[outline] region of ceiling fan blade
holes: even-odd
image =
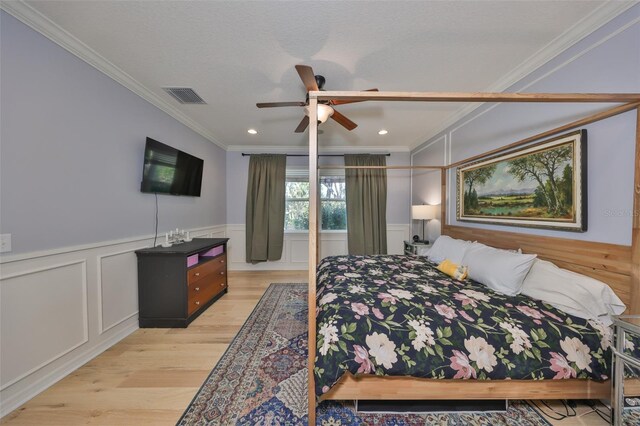
[[[293,101],[295,102],[282,102],[262,103],[258,103],[255,105],[259,108],[281,107],[300,106],[304,106],[307,104],[304,102],[297,102]]]
[[[350,131],[356,128],[357,126],[358,125],[334,109],[334,113],[331,116],[332,119],[336,121],[348,130]]]
[[[296,65],[295,67],[298,73],[308,92],[311,91],[318,91],[319,89],[316,82],[314,72],[310,66],[302,65]]]
[[[331,103],[333,105],[340,105],[354,103],[360,102],[364,102],[366,100],[332,100]],[[372,92],[376,92],[380,91],[376,88],[372,89],[370,89],[364,91]]]
[[[305,115],[295,130],[296,133],[301,133],[305,131],[309,124],[309,117]]]

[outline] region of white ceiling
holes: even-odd
[[[294,64],[307,64],[326,77],[326,90],[355,90],[373,88],[394,91],[472,91],[501,90],[568,44],[595,28],[585,28],[620,6],[600,1],[463,1],[275,2],[224,1],[205,2],[160,1],[28,1],[30,5],[139,83],[157,99],[183,115],[201,132],[222,146],[307,146],[306,134],[292,133],[304,114],[300,107],[256,109],[255,102],[304,100],[305,90],[294,69]],[[413,147],[434,135],[463,108],[461,104],[384,103],[369,102],[342,106],[337,109],[360,126],[350,133],[331,120],[321,126],[323,146],[380,146]],[[209,105],[180,105],[160,89],[166,86],[193,87]],[[385,137],[376,134],[382,127],[390,131]],[[258,135],[248,135],[248,128],[258,129]]]

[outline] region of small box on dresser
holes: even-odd
[[[205,310],[228,291],[227,282],[227,262],[226,255],[228,238],[197,238],[192,241],[174,245],[167,248],[157,247],[137,250],[138,264],[139,324],[141,328],[186,327]]]

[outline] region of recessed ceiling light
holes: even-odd
[[[388,134],[388,131],[384,129],[382,129],[377,133],[380,135],[384,135]]]
[[[249,129],[248,132],[250,134],[254,135],[258,133],[257,130],[253,129]]]

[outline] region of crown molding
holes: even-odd
[[[536,52],[484,90],[484,92],[502,92],[507,89],[557,56],[625,11],[636,5],[639,1],[612,1],[604,3]],[[482,102],[477,104],[468,104],[448,119],[428,136],[414,142],[410,147],[411,152],[450,127],[463,118],[482,106]]]
[[[28,4],[23,1],[0,1],[0,8],[82,60],[153,105],[213,143],[226,150],[226,145],[217,140],[215,136],[207,129],[146,87],[84,43]]]
[[[406,153],[410,152],[410,148],[407,146],[332,146],[328,147],[319,147],[319,154],[342,153]],[[308,153],[308,147],[302,146],[291,146],[273,145],[269,146],[245,145],[230,145],[226,148],[228,152],[263,153],[279,153],[304,154]]]

